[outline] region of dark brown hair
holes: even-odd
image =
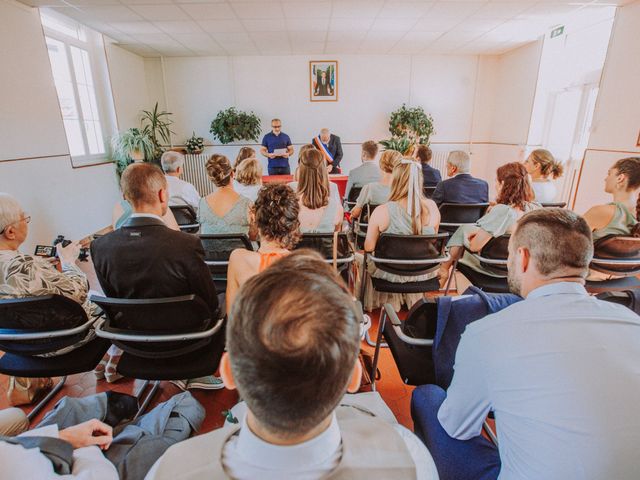
[[[261,188],[258,193],[256,201],[252,207],[255,218],[255,222],[261,237],[267,240],[276,242],[281,248],[293,249],[300,239],[299,204],[297,195],[287,184],[270,183]]]
[[[513,250],[523,246],[529,250],[540,274],[547,276],[554,276],[558,277],[576,275],[584,278],[588,275],[589,265],[593,256],[593,245],[591,229],[583,218],[570,210],[558,208],[544,208],[534,210],[522,216],[511,238]]]
[[[232,170],[230,162],[226,156],[219,154],[212,154],[205,166],[210,179],[217,187],[221,187],[229,185],[231,178]]]
[[[298,185],[297,189],[303,205],[310,209],[318,209],[328,205],[330,192],[328,176],[324,157],[320,151],[314,148],[310,148],[301,152],[299,156],[298,177]]]
[[[497,179],[502,185],[496,200],[497,203],[512,206],[524,210],[526,203],[532,201],[535,196],[529,180],[528,174],[524,165],[518,162],[513,162],[503,165],[497,169]]]
[[[248,158],[255,157],[256,155],[256,151],[251,147],[242,147],[239,151],[235,160],[235,162],[233,167],[234,171],[235,171],[243,160]]]
[[[563,166],[560,162],[556,161],[552,154],[547,149],[536,149],[531,152],[530,157],[532,161],[540,165],[540,172],[544,178],[550,176],[555,179],[561,176],[564,170]]]
[[[373,160],[376,156],[378,152],[379,148],[378,144],[375,142],[370,140],[364,142],[361,147],[363,152],[367,155],[367,157]]]
[[[612,166],[617,170],[619,174],[624,174],[627,178],[627,190],[637,190],[640,186],[640,157],[629,157],[619,160]],[[631,228],[631,234],[635,237],[640,237],[640,223],[638,223]],[[636,202],[636,219],[640,221],[640,195]]]
[[[416,147],[415,156],[419,160],[421,164],[427,164],[431,161],[432,157],[432,151],[430,147],[426,145],[421,145],[421,144]]]
[[[164,174],[158,166],[150,163],[135,163],[128,166],[123,172],[120,183],[123,194],[126,200],[130,202],[133,206],[137,206],[145,204],[150,205],[156,204],[158,190],[167,188],[167,182]]]
[[[284,436],[297,436],[309,432],[331,414],[346,391],[358,356],[360,314],[341,280],[317,253],[307,250],[299,250],[285,257],[261,273],[248,280],[241,288],[231,310],[227,326],[226,341],[232,371],[239,393],[257,420],[271,432]]]

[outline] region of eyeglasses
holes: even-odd
[[[281,128],[281,125],[272,125],[272,128],[277,129]]]
[[[29,224],[31,220],[31,216],[27,216],[18,220],[5,225],[1,231],[0,229],[0,234],[2,234],[5,232],[6,228],[14,224],[18,223],[22,221],[25,221],[26,224]]]

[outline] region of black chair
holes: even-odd
[[[461,226],[476,223],[478,219],[485,215],[489,205],[488,203],[468,204],[462,204],[444,203],[438,207],[441,215],[440,230],[453,233]]]
[[[598,299],[621,305],[626,307],[638,314],[640,314],[640,290],[638,289],[631,290],[609,291],[600,293],[596,295]]]
[[[355,205],[358,197],[363,187],[364,186],[352,186],[349,192],[348,191],[348,196],[345,200],[344,207],[345,211],[350,211]]]
[[[208,266],[211,273],[218,292],[222,292],[226,290],[227,280],[227,273],[229,258],[233,250],[241,248],[253,251],[254,248],[249,238],[246,234],[201,234],[199,236],[205,252],[205,262]]]
[[[295,249],[308,248],[319,252],[323,257],[326,263],[333,264],[334,258],[334,233],[304,233],[301,238]],[[354,281],[349,275],[352,269],[350,268],[355,260],[355,256],[348,239],[346,232],[340,232],[335,236],[336,242],[335,246],[336,250],[336,268],[343,276],[348,285],[353,285]]]
[[[486,292],[495,293],[509,293],[509,289],[507,280],[508,246],[510,235],[506,234],[499,237],[494,237],[483,247],[479,253],[470,253],[479,260],[481,265],[496,272],[504,277],[491,276],[477,271],[457,261],[453,265],[452,272],[459,271],[475,286]]]
[[[432,187],[426,186],[424,187],[423,188],[423,192],[426,198],[431,199],[436,189],[436,187],[434,186]]]
[[[37,356],[55,352],[78,343],[85,337],[95,320],[89,318],[80,304],[69,298],[59,295],[39,296],[0,300],[0,349],[6,353],[0,358],[0,373],[22,377],[62,377],[56,385],[33,409],[28,416],[29,420],[35,417],[38,413],[62,388],[68,375],[90,371],[96,367],[110,346],[108,341],[97,338],[65,354],[47,357]]]
[[[364,240],[365,242],[368,226],[369,219],[373,211],[380,205],[374,204],[366,204],[362,206],[362,211],[359,218],[353,220],[352,225],[352,229],[355,239],[355,243],[357,248],[361,250],[364,249]]]
[[[146,380],[136,395],[140,397],[152,380],[152,388],[141,404],[137,417],[144,411],[159,388],[160,381],[202,377],[213,374],[217,369],[224,350],[224,318],[218,319],[218,312],[211,312],[205,302],[194,294],[175,297],[152,299],[122,299],[91,296],[91,300],[102,308],[106,317],[96,325],[96,334],[100,337],[108,340],[124,351],[117,366],[117,371],[124,376]]]
[[[586,287],[589,292],[596,293],[607,291],[616,291],[640,288],[640,282],[636,276],[640,274],[640,238],[636,237],[617,235],[609,235],[598,240],[594,244],[594,256],[590,265],[592,270],[617,277],[610,280],[596,281],[587,281]]]
[[[545,208],[565,208],[566,206],[566,202],[552,202],[550,203],[540,203],[541,206]]]
[[[196,213],[192,206],[188,205],[169,206],[181,231],[188,233],[198,233],[200,226],[198,222]]]

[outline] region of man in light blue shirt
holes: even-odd
[[[585,291],[584,282],[593,253],[591,232],[583,218],[569,211],[558,209],[541,209],[522,216],[510,240],[508,277],[511,290],[526,299],[468,325],[460,340],[456,355],[453,380],[446,393],[438,387],[430,385],[417,388],[411,402],[416,431],[432,453],[442,479],[569,479],[638,479],[640,460],[637,450],[640,440],[640,317],[625,307],[595,299]],[[480,435],[482,425],[490,410],[495,413],[499,450]]]

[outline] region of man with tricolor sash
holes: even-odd
[[[340,163],[343,156],[343,152],[340,137],[330,133],[329,129],[323,128],[318,136],[314,137],[311,142],[317,150],[318,149],[322,153],[327,163],[329,173],[335,173],[333,174],[341,173]]]

